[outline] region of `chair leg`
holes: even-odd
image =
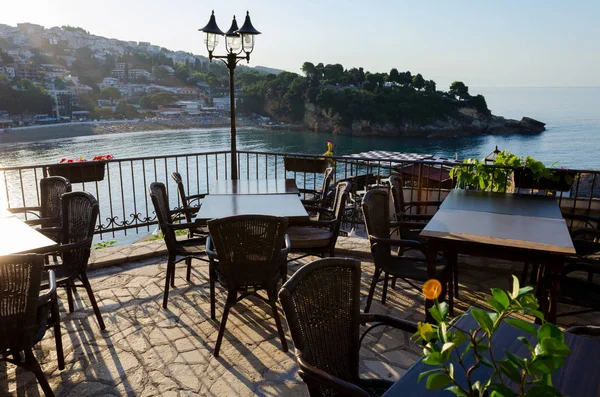
[[[69,312],[72,313],[74,312],[74,308],[73,289],[73,284],[71,280],[67,280],[65,288],[67,293],[67,298],[68,302]]]
[[[521,286],[525,286],[527,281],[527,277],[529,269],[529,263],[527,262],[525,262],[523,268],[520,279],[520,282]]]
[[[530,278],[530,284],[533,285],[537,285],[538,277],[538,270],[540,266],[539,265],[534,263],[532,266]]]
[[[376,286],[382,271],[380,268],[376,268],[372,281],[367,299],[365,310],[365,314],[369,312],[372,301]]]
[[[388,273],[385,273],[384,278],[384,284],[382,294],[381,302],[385,305],[386,303],[387,296],[388,282],[390,277]]]
[[[163,308],[166,309],[167,307],[168,298],[170,282],[171,278],[171,266],[174,259],[173,257],[169,256],[166,268],[165,286],[163,296]]]
[[[55,296],[51,304],[51,313],[52,319],[54,323],[54,334],[57,352],[57,356],[58,366],[59,370],[64,370],[65,366],[61,332],[60,323],[60,315],[58,305],[58,301]]]
[[[232,307],[234,303],[230,302],[230,297],[228,296],[220,326],[218,335],[215,347],[213,354],[215,358],[218,358],[219,356],[220,347],[222,342],[230,308]]]
[[[454,254],[452,262],[452,267],[453,275],[452,273],[453,289],[453,295],[457,298],[459,298],[459,292],[458,271],[457,254]]]
[[[25,362],[27,366],[35,375],[46,397],[54,397],[54,394],[40,366],[31,349],[27,349],[24,353],[25,353]]]
[[[210,267],[209,272],[210,294],[211,316],[211,320],[216,320],[215,305],[216,305],[215,286],[216,273],[213,268],[214,264],[210,262],[209,267]]]
[[[186,279],[189,283],[191,280],[191,269],[192,259],[191,257],[186,259],[187,270]]]
[[[170,272],[171,277],[170,284],[171,284],[171,288],[175,288],[175,274],[176,264],[175,262],[176,258],[174,258],[172,263],[171,274]]]
[[[283,352],[288,352],[288,347],[284,332],[282,326],[279,314],[276,306],[277,296],[276,292],[269,290],[268,292],[269,304],[271,307],[274,319],[275,319],[277,329],[281,342]]]
[[[391,288],[394,289],[396,288],[396,283],[397,279],[396,277],[392,277],[392,279]]]
[[[449,312],[450,316],[454,316],[454,277],[451,277],[449,281],[447,283],[448,303],[449,307]]]
[[[103,320],[96,300],[90,283],[86,273],[82,273],[80,276],[81,281],[82,281],[92,305],[94,311],[101,330],[105,330],[105,325]]]

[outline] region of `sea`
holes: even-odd
[[[429,154],[440,157],[483,158],[496,148],[507,149],[518,155],[529,155],[549,165],[574,169],[600,169],[600,87],[574,88],[477,88],[470,87],[471,94],[483,94],[493,114],[516,119],[527,116],[546,123],[547,130],[538,134],[516,134],[493,136],[394,138],[341,136],[305,131],[281,131],[246,127],[238,129],[238,150],[320,154],[326,151],[326,140],[334,141],[336,156],[372,150],[381,150]],[[0,144],[0,167],[54,163],[65,157],[76,158],[83,155],[87,158],[108,153],[120,158],[191,153],[198,153],[206,151],[229,150],[230,136],[228,128],[169,131],[156,131],[75,137],[23,143]]]

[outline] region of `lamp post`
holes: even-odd
[[[234,85],[234,71],[238,62],[245,59],[249,64],[250,55],[253,50],[255,42],[255,35],[261,34],[252,25],[248,11],[243,26],[239,29],[234,15],[230,29],[224,34],[217,25],[213,11],[211,16],[207,25],[198,31],[206,33],[205,43],[209,54],[209,62],[214,58],[221,60],[229,70],[230,86],[231,150],[231,171],[232,179],[238,180],[237,158],[236,137],[235,110]],[[225,36],[225,42],[227,55],[213,55],[213,52],[217,46],[219,36]],[[246,55],[240,55],[243,51]]]

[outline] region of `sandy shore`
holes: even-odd
[[[84,122],[11,128],[8,132],[0,132],[0,144],[6,143],[27,142],[74,137],[105,134],[147,131],[192,129],[216,127],[225,127],[229,126],[229,120],[220,120],[216,122],[209,123],[195,118],[187,118],[183,119],[137,120],[114,121]],[[238,125],[243,125],[252,126],[252,123],[238,123]]]

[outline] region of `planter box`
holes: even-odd
[[[61,176],[67,179],[72,183],[76,183],[100,181],[104,179],[106,161],[89,161],[85,162],[63,163],[47,167],[48,174],[51,176]]]
[[[534,180],[531,172],[529,169],[514,169],[514,182],[515,188],[524,189],[537,189],[542,190],[565,191],[570,190],[576,175],[576,172],[566,171],[553,171],[554,175],[558,177],[556,181],[552,179],[542,178],[537,181]]]
[[[326,159],[322,158],[302,158],[284,157],[284,166],[286,171],[300,172],[315,173],[323,173],[326,169],[328,163]]]

